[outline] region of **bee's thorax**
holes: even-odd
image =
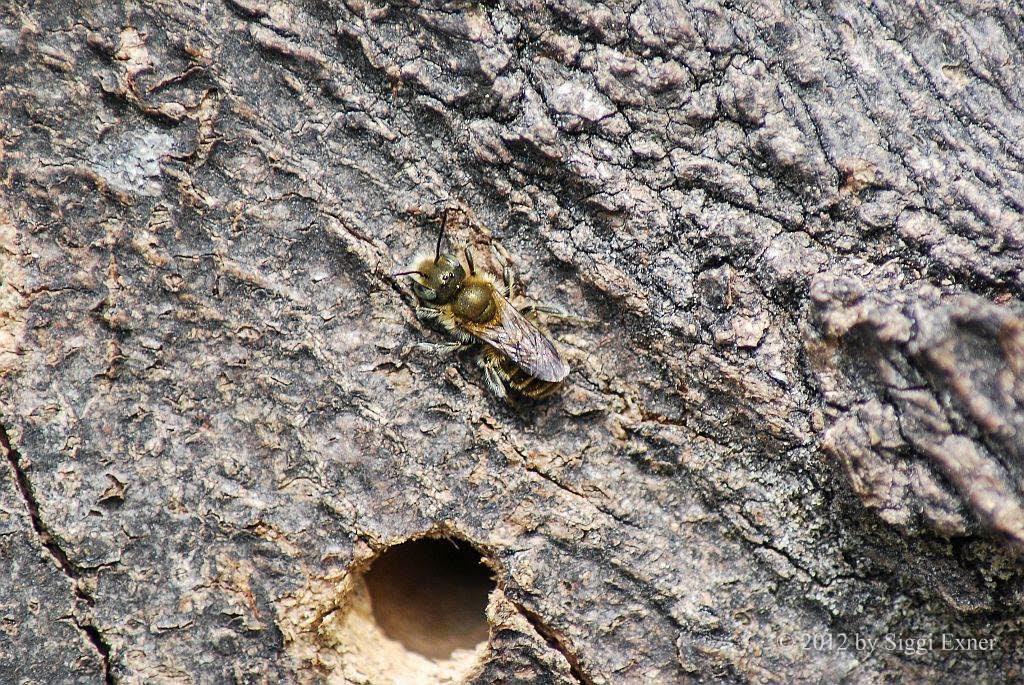
[[[477,323],[486,323],[493,319],[497,310],[493,295],[493,286],[482,279],[470,277],[466,279],[456,293],[451,305],[453,313],[457,318]]]

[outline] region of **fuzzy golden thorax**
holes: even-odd
[[[453,315],[459,319],[479,324],[490,323],[498,311],[493,284],[489,279],[470,274],[462,283],[451,304]]]

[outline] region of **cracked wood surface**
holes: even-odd
[[[707,2],[584,3],[572,0],[447,3],[292,2],[26,3],[0,3],[0,404],[5,456],[0,493],[0,680],[100,682],[310,680],[322,673],[301,649],[290,617],[320,579],[340,579],[368,551],[435,529],[462,536],[488,555],[504,599],[491,616],[494,640],[477,682],[821,682],[1002,682],[1022,678],[1024,499],[1024,221],[1023,11],[1015,3]],[[553,327],[573,371],[556,400],[516,407],[491,400],[470,355],[444,361],[408,351],[411,341],[437,336],[416,323],[409,294],[387,274],[431,242],[439,212],[456,205],[473,218],[451,232],[495,272],[492,248],[507,254],[530,294],[600,323]],[[996,638],[995,649],[964,652],[803,648],[803,635],[941,636]]]

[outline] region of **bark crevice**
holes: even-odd
[[[74,564],[64,549],[60,546],[40,515],[38,502],[34,496],[31,483],[21,464],[21,456],[12,444],[5,427],[0,424],[0,447],[4,452],[14,477],[16,487],[27,512],[38,542],[47,552],[55,564],[67,578],[70,583],[74,597],[87,607],[94,606],[94,598],[84,590],[80,581],[85,574],[84,570]],[[85,622],[77,615],[72,615],[70,619],[81,634],[94,649],[101,663],[104,682],[111,685],[115,682],[110,667],[110,646],[95,623]]]

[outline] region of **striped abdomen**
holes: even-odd
[[[536,399],[546,398],[559,388],[562,382],[549,382],[541,380],[533,376],[505,355],[492,346],[488,346],[486,353],[491,363],[506,382],[509,387],[524,396]]]

